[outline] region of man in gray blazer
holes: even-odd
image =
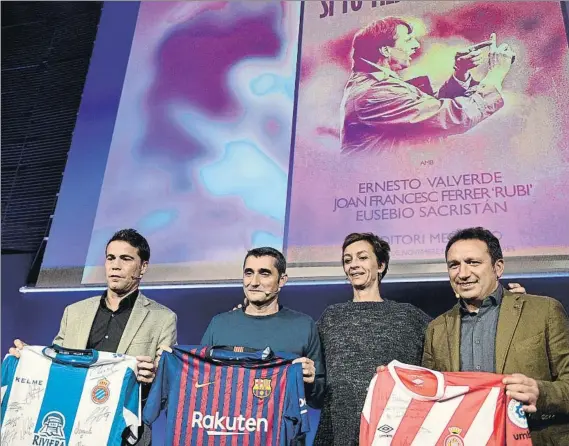
[[[92,348],[101,351],[121,353],[136,357],[137,361],[137,379],[142,385],[143,405],[155,375],[155,360],[160,346],[173,346],[177,341],[176,314],[166,307],[144,296],[139,290],[140,281],[147,270],[150,256],[150,250],[147,240],[134,229],[124,229],[115,233],[107,243],[105,266],[107,288],[103,294],[77,302],[66,307],[61,322],[59,332],[52,343],[66,348],[77,349]],[[139,432],[139,445],[151,445],[151,429],[145,428]],[[19,350],[25,345],[21,340],[16,340],[9,353],[19,357]]]

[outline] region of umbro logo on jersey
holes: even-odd
[[[388,433],[394,430],[393,429],[391,426],[387,425],[383,425],[379,427],[378,430],[379,431],[383,433]]]
[[[214,383],[214,381],[210,381],[212,382],[200,383],[196,382],[195,385],[195,386],[197,389],[208,386]]]
[[[514,434],[513,437],[516,440],[527,439],[531,439],[531,435],[529,429],[528,431],[521,433]]]

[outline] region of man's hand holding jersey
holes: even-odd
[[[314,361],[309,358],[305,357],[294,359],[293,364],[298,363],[302,364],[303,377],[303,381],[308,384],[313,384],[315,379],[315,366]]]
[[[539,397],[539,388],[536,380],[519,373],[516,373],[504,378],[502,383],[506,385],[506,392],[508,396],[517,400],[523,404],[522,409],[528,413],[533,413],[537,411],[537,401]]]
[[[17,340],[14,340],[14,347],[9,348],[9,354],[16,357],[16,358],[20,358],[20,350],[22,350],[24,346],[28,345],[19,339],[15,339]]]
[[[150,356],[136,356],[137,363],[136,372],[137,381],[141,383],[151,384],[155,377],[156,368],[154,362]]]

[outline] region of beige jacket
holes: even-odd
[[[133,356],[149,356],[154,359],[160,345],[172,346],[177,343],[177,317],[175,313],[166,307],[148,298],[140,293],[133,308],[116,352]],[[75,303],[66,307],[62,318],[59,332],[55,338],[53,343],[66,348],[79,349],[86,349],[89,335],[97,310],[100,304],[101,296],[96,296]]]

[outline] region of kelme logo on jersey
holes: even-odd
[[[522,407],[522,403],[516,400],[512,399],[508,405],[507,411],[508,417],[512,423],[521,428],[528,428],[527,419]]]
[[[460,434],[462,431],[462,429],[457,427],[450,427],[449,429],[448,427],[449,433],[449,434],[445,439],[444,445],[447,446],[464,446],[464,442]]]
[[[208,435],[242,435],[256,431],[267,432],[268,428],[268,420],[265,418],[246,418],[241,415],[236,417],[222,416],[217,412],[212,415],[205,415],[198,411],[194,411],[192,415],[192,420],[191,424],[192,428],[198,428],[207,429]]]
[[[91,393],[91,397],[92,401],[96,404],[102,404],[106,402],[109,398],[110,394],[110,390],[108,386],[109,385],[109,381],[105,379],[100,379],[96,386],[92,389]]]
[[[262,399],[266,398],[271,395],[272,390],[271,383],[271,379],[255,379],[254,384],[252,388],[252,392],[255,397]]]
[[[65,446],[66,444],[65,436],[63,430],[65,426],[65,417],[59,412],[53,411],[48,413],[44,416],[40,430],[34,434],[32,446]]]

